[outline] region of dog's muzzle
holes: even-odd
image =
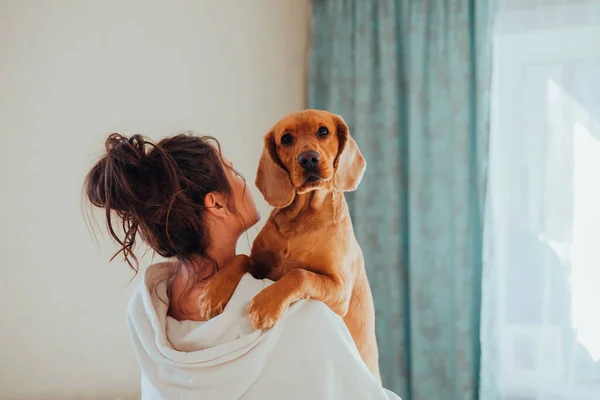
[[[317,169],[320,159],[320,153],[313,151],[307,151],[300,154],[297,158],[299,164],[304,170]]]

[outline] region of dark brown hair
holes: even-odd
[[[204,202],[205,195],[211,192],[223,193],[231,200],[232,191],[224,168],[231,168],[224,164],[219,143],[212,137],[183,134],[163,139],[156,144],[141,135],[125,136],[115,133],[106,138],[105,153],[89,172],[84,183],[85,195],[92,205],[105,209],[107,229],[120,248],[110,260],[121,254],[136,274],[139,269],[138,259],[134,253],[137,235],[151,248],[163,257],[175,258],[185,264],[194,256],[198,256],[212,264],[212,270],[202,274],[196,280],[205,279],[216,272],[217,264],[207,252],[211,241],[207,225],[208,214]],[[235,212],[230,200],[228,207]],[[120,224],[116,225],[115,216],[119,218]]]

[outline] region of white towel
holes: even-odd
[[[366,367],[342,319],[320,301],[300,301],[292,305],[281,320],[269,331],[252,331],[245,308],[254,296],[273,282],[266,280],[257,280],[248,274],[244,276],[223,313],[207,322],[179,321],[167,316],[167,288],[168,266],[158,264],[148,268],[141,283],[130,300],[127,312],[127,320],[131,337],[141,369],[142,399],[194,400],[203,399],[226,400],[233,399],[258,400],[281,399],[289,400],[352,399],[401,400],[398,396],[382,388]]]

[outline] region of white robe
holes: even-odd
[[[309,300],[294,303],[280,321],[269,331],[254,331],[249,324],[246,308],[253,296],[273,282],[266,280],[257,280],[248,274],[244,276],[222,314],[206,322],[178,321],[167,315],[167,286],[168,268],[165,264],[148,267],[142,281],[130,300],[127,311],[127,323],[141,370],[142,400],[164,399],[173,400],[204,399],[227,400],[232,399],[261,400],[278,399],[289,400],[300,399],[305,400],[336,399],[379,400],[400,399],[397,395],[382,388],[364,364],[342,319],[321,302]]]

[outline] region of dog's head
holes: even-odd
[[[355,141],[350,137],[348,128],[341,117],[325,111],[313,110],[306,110],[285,116],[265,135],[263,152],[259,164],[256,181],[256,185],[270,205],[277,208],[283,208],[292,203],[296,194],[300,194],[319,189],[345,191],[356,190],[366,167],[366,163]]]

